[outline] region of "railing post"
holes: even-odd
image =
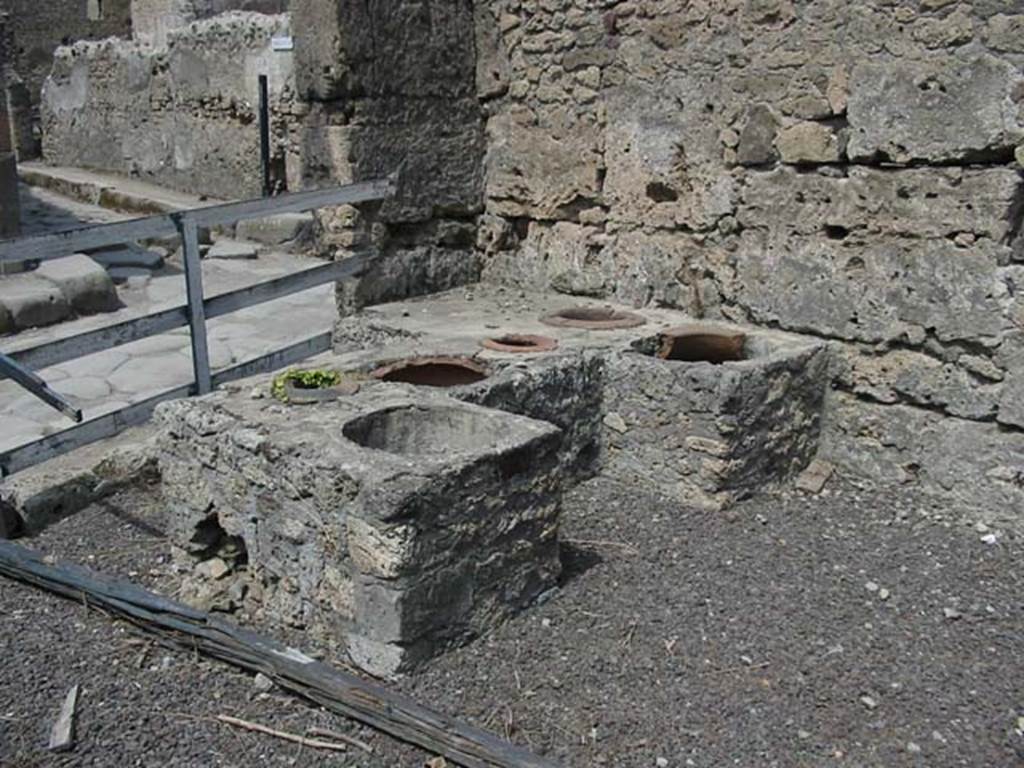
[[[208,393],[212,390],[212,378],[209,359],[201,265],[198,238],[198,227],[194,217],[183,213],[177,220],[183,248],[187,298],[196,394],[201,395]]]

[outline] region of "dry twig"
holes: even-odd
[[[266,726],[226,715],[217,715],[215,720],[229,725],[264,734],[313,748],[337,751],[347,751],[348,744],[328,742],[316,739],[307,738],[299,735],[273,729]]]

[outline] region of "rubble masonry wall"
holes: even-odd
[[[1020,233],[1024,187],[1014,155],[1024,140],[1024,4],[1008,0],[864,2],[761,0],[679,3],[672,0],[495,0],[477,5],[477,82],[487,119],[486,179],[480,233],[485,279],[683,309],[692,315],[809,334],[831,341],[836,361],[826,420],[831,458],[874,475],[894,479],[922,478],[973,501],[1020,504],[1024,481],[1024,246]]]
[[[228,199],[259,196],[262,187],[258,127],[258,75],[268,74],[272,117],[272,164],[277,180],[286,180],[285,144],[288,127],[294,122],[296,106],[291,51],[272,51],[271,38],[289,33],[289,16],[232,11],[170,31],[164,48],[144,42],[112,39],[79,43],[57,50],[53,71],[43,94],[44,157],[48,162],[118,172],[188,191]]]

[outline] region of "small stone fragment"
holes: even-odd
[[[868,695],[863,695],[865,696],[860,697],[860,701],[867,709],[872,710],[876,709],[878,705],[877,701],[872,697]]]
[[[951,608],[947,607],[943,609],[943,613],[945,617],[950,620],[956,620],[961,618],[962,616],[961,612],[957,611],[958,610]]]
[[[906,746],[906,752],[916,754],[921,752],[921,747],[914,742],[908,742]]]
[[[611,412],[604,417],[603,422],[610,429],[621,434],[628,431],[628,427],[623,418],[617,412]]]
[[[662,757],[657,757],[655,763],[658,768],[667,768],[669,762],[666,758]]]
[[[257,673],[254,679],[254,686],[257,691],[262,692],[268,692],[274,688],[274,682],[268,677],[262,673]]]
[[[875,593],[873,592],[878,592],[879,588],[878,584],[872,581],[868,581],[865,585],[865,589],[870,592]]]
[[[834,472],[834,466],[829,462],[819,459],[814,459],[801,473],[797,478],[795,484],[798,489],[807,493],[814,494],[820,493],[822,489]]]

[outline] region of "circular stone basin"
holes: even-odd
[[[596,330],[609,330],[636,327],[645,323],[645,319],[640,315],[607,307],[570,307],[540,318],[542,323],[558,327],[569,327]]]
[[[382,381],[407,383],[419,386],[450,387],[474,383],[486,379],[489,374],[485,366],[467,357],[439,356],[409,358],[385,365],[374,370],[371,375]]]
[[[345,437],[363,447],[404,455],[445,455],[462,450],[479,450],[493,441],[495,436],[502,433],[499,417],[466,409],[441,406],[398,406],[377,411],[358,417],[343,426],[342,432]]]
[[[510,353],[535,353],[551,351],[557,348],[558,344],[557,340],[547,336],[527,334],[507,334],[499,337],[482,339],[480,344],[487,349]]]
[[[663,359],[669,360],[718,364],[747,359],[746,350],[746,334],[728,329],[705,326],[682,326],[666,330],[659,338],[659,345],[655,355]]]

